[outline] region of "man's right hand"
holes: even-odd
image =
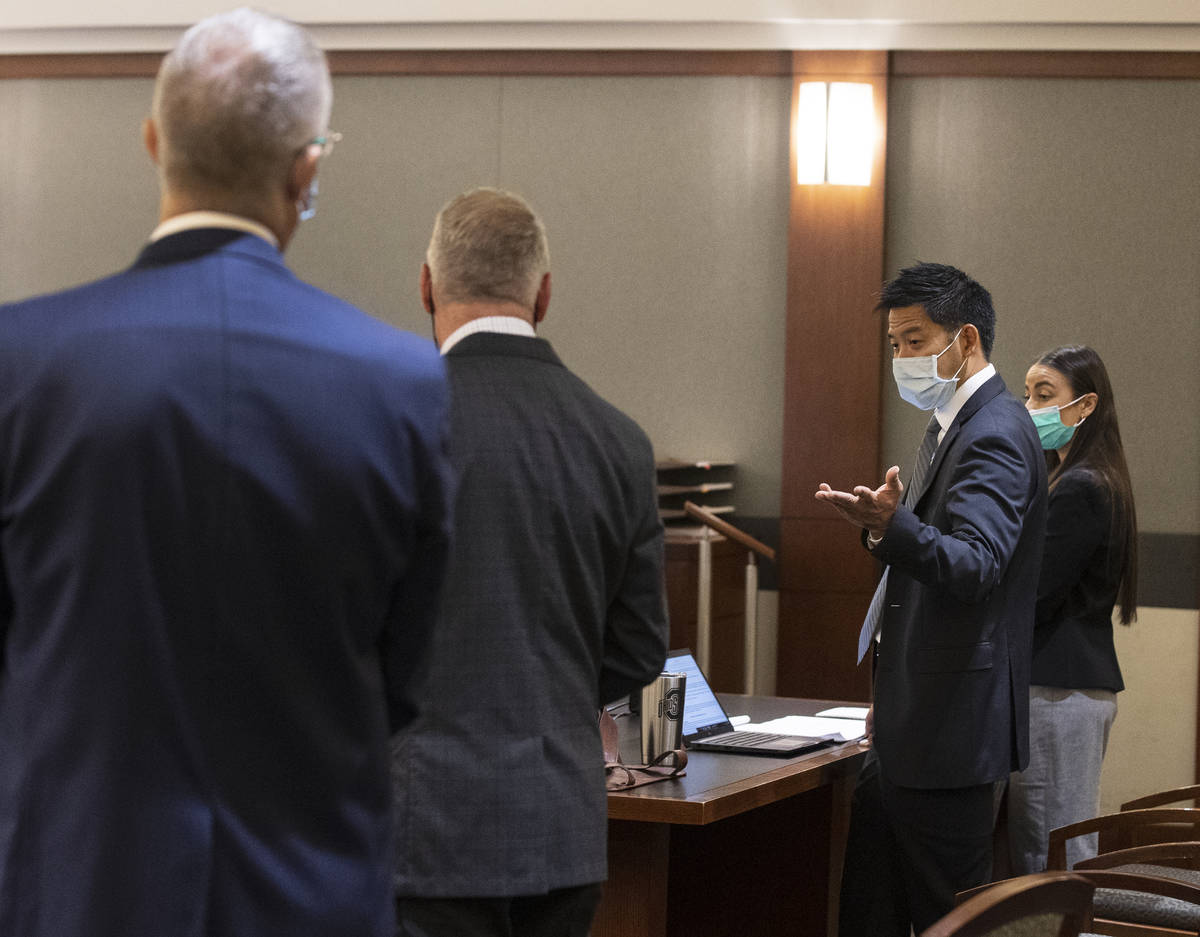
[[[850,492],[835,490],[828,483],[821,482],[815,495],[816,500],[831,504],[846,520],[871,532],[882,532],[886,530],[901,500],[904,486],[899,477],[900,471],[899,466],[892,466],[886,473],[884,484],[875,490],[865,486],[857,486]]]

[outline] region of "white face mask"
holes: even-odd
[[[949,344],[939,354],[916,357],[896,357],[892,358],[893,374],[901,398],[922,410],[933,410],[944,406],[953,396],[957,388],[957,377],[966,362],[966,358],[951,378],[940,378],[937,368],[937,359],[953,346],[962,331],[961,327]]]

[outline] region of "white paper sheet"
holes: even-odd
[[[844,718],[860,720],[865,720],[869,710],[868,707],[852,707],[844,706],[842,707],[836,707],[819,712],[815,715],[821,717]]]
[[[813,716],[791,715],[756,724],[747,724],[736,727],[736,731],[755,731],[814,737],[830,737],[848,741],[859,739],[865,737],[865,721],[840,718],[824,718]]]

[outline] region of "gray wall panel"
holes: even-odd
[[[735,459],[740,465],[735,502],[747,514],[776,514],[779,509],[784,348],[789,79],[716,78],[611,78],[607,79],[514,79],[506,82],[503,157],[504,181],[529,194],[541,208],[549,229],[555,273],[555,296],[545,330],[570,364],[602,394],[639,419],[663,456]]]
[[[451,195],[474,184],[505,184],[527,194],[547,219],[554,260],[554,301],[544,330],[574,369],[644,424],[663,455],[726,456],[740,461],[738,506],[749,516],[778,513],[787,219],[788,79],[721,77],[626,78],[340,77],[333,123],[347,138],[324,169],[319,217],[300,231],[288,257],[297,272],[399,326],[429,334],[414,285],[435,210]],[[1101,349],[1115,381],[1144,531],[1200,533],[1200,421],[1195,416],[1200,378],[1200,82],[918,78],[893,80],[889,120],[888,271],[919,258],[958,263],[994,291],[1000,316],[996,364],[1016,391],[1033,356],[1061,341],[1086,341]],[[141,149],[139,123],[150,107],[148,79],[0,81],[0,110],[13,134],[0,167],[0,300],[68,286],[125,266],[156,219],[154,172]],[[884,456],[907,466],[924,418],[895,397],[888,383]]]
[[[323,168],[318,216],[304,225],[288,253],[289,263],[300,275],[396,326],[431,336],[429,318],[419,303],[418,276],[435,214],[444,202],[466,186],[497,182],[498,156],[497,136],[502,79],[490,77],[435,78],[341,77],[335,79],[335,101],[331,123],[345,137]]]
[[[149,114],[152,83],[149,79],[0,80],[0,114],[8,137],[0,167],[0,302],[82,283],[131,264],[144,238],[157,222],[158,205],[155,170],[142,145],[141,122]]]
[[[323,170],[318,217],[301,228],[288,254],[296,272],[398,326],[430,334],[417,294],[417,276],[436,209],[455,193],[478,184],[509,186],[528,196],[545,217],[551,242],[555,296],[543,332],[586,380],[643,424],[661,455],[738,460],[738,507],[748,514],[775,515],[779,506],[787,208],[789,79],[740,77],[584,78],[406,77],[337,77],[333,125],[346,136]],[[0,302],[81,282],[129,264],[157,217],[154,171],[141,149],[139,124],[150,108],[151,80],[0,81],[0,111],[15,134],[0,165]]]

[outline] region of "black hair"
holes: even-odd
[[[990,360],[995,330],[995,314],[990,293],[971,277],[954,267],[942,264],[919,262],[913,266],[901,270],[899,275],[882,288],[876,310],[882,311],[920,305],[930,320],[951,332],[967,324],[973,325],[978,331],[985,359]]]
[[[1066,470],[1078,467],[1086,470],[1107,489],[1112,511],[1109,545],[1109,561],[1120,574],[1118,601],[1121,623],[1127,624],[1136,619],[1138,565],[1137,544],[1137,522],[1131,482],[1119,429],[1112,387],[1104,364],[1097,352],[1086,346],[1064,346],[1042,354],[1037,363],[1060,373],[1069,385],[1072,399],[1093,392],[1097,397],[1095,408],[1076,429],[1065,460],[1061,460],[1055,450],[1046,451],[1051,489]]]

